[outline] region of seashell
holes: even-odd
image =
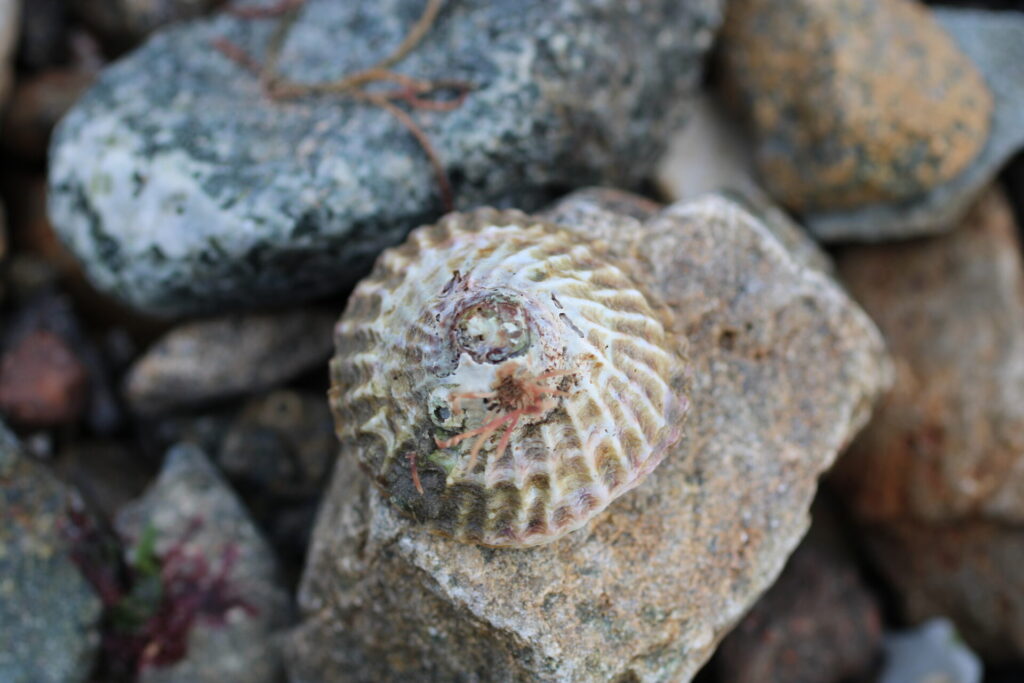
[[[446,216],[438,224],[414,230],[403,245],[383,252],[370,276],[358,284],[336,329],[330,398],[343,453],[353,453],[390,503],[431,530],[464,542],[516,547],[544,544],[584,525],[616,498],[640,483],[679,441],[687,408],[688,372],[685,342],[672,335],[671,313],[642,283],[634,261],[615,260],[606,247],[568,229],[514,211],[483,210]]]

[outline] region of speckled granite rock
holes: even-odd
[[[1024,145],[1024,14],[1017,12],[992,12],[952,9],[935,9],[936,17],[981,71],[993,94],[995,107],[988,141],[973,162],[953,179],[922,195],[897,203],[872,205],[852,210],[806,215],[807,226],[819,239],[835,241],[880,241],[948,231],[957,225],[983,190],[989,185],[1009,158]]]
[[[1017,230],[1004,195],[993,188],[982,198],[962,225],[950,234],[897,245],[848,248],[839,253],[838,264],[845,284],[879,325],[895,357],[896,382],[871,423],[836,466],[835,481],[861,524],[884,574],[899,590],[910,618],[947,615],[956,620],[963,637],[984,653],[1024,656],[1024,592],[1019,569],[1024,553],[1024,280]]]
[[[792,209],[817,211],[840,209],[912,197],[960,174],[981,151],[989,135],[992,100],[982,76],[922,6],[914,0],[738,0],[729,3],[723,31],[723,76],[738,107],[750,121],[758,140],[757,157],[760,175],[772,195]]]
[[[213,619],[198,618],[188,635],[188,646],[184,658],[168,666],[143,668],[140,679],[143,683],[274,683],[280,679],[280,654],[273,638],[273,632],[287,624],[290,617],[290,599],[279,579],[273,554],[237,498],[198,448],[186,445],[173,448],[168,454],[159,478],[143,497],[120,513],[117,520],[118,531],[130,546],[138,542],[147,529],[152,529],[157,556],[165,558],[172,549],[179,556],[207,564],[212,574],[226,569],[226,584],[234,594],[241,596],[248,608],[235,607]],[[217,610],[215,602],[205,608]]]
[[[100,599],[72,561],[69,538],[62,531],[62,525],[69,524],[68,509],[74,495],[40,464],[23,455],[13,437],[0,422],[0,589],[0,679],[6,683],[65,683],[86,680],[92,668],[99,640]]]
[[[294,681],[411,680],[460,676],[476,680],[688,680],[711,654],[719,640],[772,581],[803,534],[817,478],[867,418],[873,398],[886,383],[888,368],[878,333],[863,313],[825,276],[796,262],[766,227],[736,205],[717,197],[669,207],[640,222],[646,204],[614,197],[617,204],[635,207],[615,231],[610,217],[599,217],[591,194],[590,219],[573,221],[579,230],[607,240],[619,258],[640,259],[653,287],[675,309],[678,333],[688,335],[694,367],[693,403],[684,441],[641,486],[613,503],[591,526],[550,545],[524,551],[502,551],[455,543],[419,532],[384,503],[349,454],[342,454],[322,509],[299,599],[306,618],[290,642],[289,671]],[[548,216],[579,215],[569,200]]]
[[[879,683],[982,683],[982,665],[978,657],[963,644],[952,624],[947,619],[934,619],[912,630],[887,635],[885,643],[886,653],[886,665],[878,679]]]
[[[173,329],[156,342],[130,369],[125,384],[126,397],[132,409],[140,414],[153,414],[193,406],[221,398],[268,389],[326,361],[331,352],[334,315],[323,311],[301,308],[296,310],[261,314],[234,315],[185,323]]]
[[[50,210],[55,225],[98,286],[149,312],[173,313],[296,299],[340,288],[367,272],[376,253],[441,212],[437,183],[422,149],[395,118],[381,109],[338,96],[281,103],[267,100],[255,78],[211,47],[212,40],[227,37],[260,56],[273,24],[222,17],[159,34],[131,57],[112,67],[58,128],[52,149]],[[720,20],[722,0],[658,0],[641,4],[595,3],[581,0],[467,0],[447,5],[423,43],[396,68],[408,76],[468,80],[476,86],[461,106],[450,112],[414,111],[451,177],[459,208],[485,203],[537,208],[558,189],[594,182],[634,185],[649,171],[668,131],[677,125],[702,72],[702,60]],[[316,84],[366,66],[395,47],[423,9],[423,0],[389,0],[372,4],[310,0],[282,54],[281,67],[293,79]]]

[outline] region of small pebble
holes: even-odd
[[[5,352],[0,363],[0,411],[17,424],[36,427],[45,427],[76,422],[83,414],[88,387],[87,371],[81,360],[60,336],[44,329],[25,336],[14,348]]]

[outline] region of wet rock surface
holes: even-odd
[[[983,150],[991,130],[992,97],[981,75],[924,7],[913,0],[880,0],[868,3],[851,0],[739,0],[730,3],[723,29],[723,76],[736,104],[751,124],[757,141],[757,160],[761,178],[775,198],[792,209],[821,212],[913,197],[961,174]]]
[[[273,313],[238,315],[189,322],[173,329],[157,341],[131,368],[125,382],[125,394],[131,409],[145,415],[200,405],[228,397],[265,390],[318,366],[323,366],[330,355],[335,314],[303,308]]]
[[[120,512],[116,527],[128,546],[137,552],[140,544],[150,543],[162,565],[161,574],[165,594],[181,603],[168,607],[173,613],[192,620],[186,633],[171,632],[144,650],[139,680],[149,683],[223,683],[230,681],[274,682],[280,679],[280,657],[272,635],[290,620],[290,598],[279,582],[274,555],[250,519],[245,509],[202,452],[194,446],[183,445],[170,450],[158,479],[140,500]],[[180,655],[168,661],[160,658],[166,653]],[[171,652],[172,646],[183,646],[182,652]],[[186,636],[183,644],[170,636]]]
[[[42,464],[35,462],[23,453],[11,433],[0,422],[0,528],[0,644],[0,680],[16,683],[61,683],[86,680],[90,673],[99,643],[100,600],[73,561],[69,527],[75,524],[71,511],[76,507],[75,494],[60,483]]]
[[[592,194],[580,230],[608,240],[618,256],[642,260],[652,285],[675,310],[680,333],[688,336],[695,366],[692,414],[684,441],[639,488],[615,502],[590,526],[550,545],[527,551],[502,551],[455,543],[421,533],[385,504],[350,455],[342,454],[320,515],[299,599],[306,619],[289,642],[289,674],[297,681],[393,680],[461,674],[489,680],[611,679],[621,675],[636,680],[688,680],[711,654],[719,640],[775,577],[807,527],[807,511],[818,477],[867,418],[872,400],[887,382],[888,368],[877,330],[832,281],[795,261],[766,227],[736,205],[717,197],[669,207],[642,222],[626,216],[617,235],[606,229],[615,222],[597,215]],[[571,198],[553,213],[573,215]]]
[[[898,245],[852,248],[840,252],[838,263],[843,282],[879,325],[895,357],[896,384],[878,408],[878,414],[836,467],[835,480],[862,526],[874,558],[897,589],[910,619],[946,615],[955,620],[963,637],[981,652],[1005,658],[1024,655],[1024,607],[1017,567],[1024,544],[1024,444],[1021,440],[1024,324],[1024,280],[1017,229],[1004,196],[993,188],[982,198],[961,225],[949,235]]]
[[[852,210],[809,214],[806,225],[818,239],[826,241],[884,241],[948,231],[959,223],[981,193],[993,180],[1010,157],[1024,145],[1024,33],[1024,15],[1020,12],[994,12],[936,7],[935,14],[939,22],[981,72],[994,98],[991,132],[982,150],[967,167],[954,178],[921,195],[896,203],[883,203]]]
[[[212,40],[229,39],[260,60],[274,23],[223,16],[159,34],[129,58],[109,69],[60,126],[53,146],[50,208],[55,225],[100,288],[151,312],[174,313],[295,300],[349,285],[366,272],[375,253],[401,240],[409,229],[440,215],[443,205],[429,160],[407,129],[388,111],[351,98],[326,96],[280,102],[269,100],[254,76],[211,46]],[[423,42],[395,68],[411,78],[467,80],[473,87],[459,107],[447,112],[416,110],[412,114],[445,166],[459,208],[485,203],[535,210],[561,188],[596,182],[633,185],[651,168],[665,133],[679,122],[702,71],[702,60],[720,20],[721,0],[656,1],[631,7],[566,0],[530,2],[462,2],[445,7]],[[369,5],[309,0],[279,59],[284,75],[302,83],[322,83],[365,68],[397,46],[424,8],[421,0],[395,0]]]

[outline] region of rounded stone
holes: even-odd
[[[757,140],[757,163],[764,185],[780,202],[796,210],[833,210],[913,197],[957,176],[983,151],[990,131],[993,100],[984,78],[926,8],[911,0],[737,0],[729,4],[723,31],[722,63],[729,96],[748,121]]]
[[[283,101],[270,99],[259,79],[213,46],[228,41],[262,61],[275,23],[224,15],[159,32],[136,52],[108,68],[57,129],[51,149],[50,210],[55,227],[98,287],[150,313],[175,314],[296,301],[349,287],[367,272],[377,252],[402,240],[411,228],[437,218],[446,209],[435,171],[422,146],[393,112],[352,96],[314,96]],[[587,0],[476,1],[447,3],[420,44],[394,68],[404,76],[426,80],[459,80],[473,87],[451,112],[399,102],[429,141],[451,184],[455,209],[485,204],[533,210],[567,188],[595,182],[636,185],[649,173],[666,134],[684,118],[721,18],[723,0],[661,0],[639,3],[594,3]],[[323,84],[368,67],[397,47],[423,11],[424,0],[388,0],[370,3],[307,0],[285,43],[278,66],[295,82]]]

